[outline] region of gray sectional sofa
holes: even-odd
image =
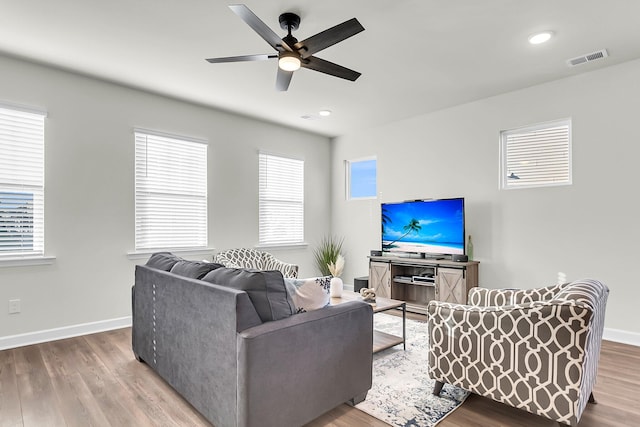
[[[133,291],[133,350],[137,359],[146,363],[209,420],[217,427],[238,426],[298,426],[306,423],[344,402],[357,403],[363,400],[371,386],[372,352],[372,308],[364,302],[354,301],[296,315],[285,289],[281,273],[277,271],[254,271],[225,268],[212,263],[193,263],[166,253],[153,255],[146,265],[136,267]]]

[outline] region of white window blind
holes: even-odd
[[[198,141],[135,130],[135,250],[193,248],[200,248],[207,246],[207,145],[205,141]]]
[[[514,188],[533,187],[571,184],[572,180],[571,171],[571,124],[569,119],[501,132],[501,146],[502,160],[501,181],[503,189]]]
[[[304,239],[304,161],[296,159],[261,153],[259,157],[259,244],[264,245],[282,245],[302,243]]]
[[[0,259],[5,258],[44,256],[44,125],[45,113],[31,112],[0,106]]]

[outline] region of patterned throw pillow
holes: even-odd
[[[328,305],[330,300],[330,276],[305,279],[284,278],[286,288],[295,306],[297,313],[306,312],[322,308]]]

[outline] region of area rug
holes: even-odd
[[[445,384],[439,397],[432,395],[434,383],[428,376],[428,336],[426,323],[407,319],[406,328],[406,351],[399,345],[375,354],[373,358],[373,384],[365,401],[355,407],[393,426],[406,427],[433,427],[464,402],[469,393],[459,388]],[[375,329],[396,335],[402,335],[402,318],[380,313],[374,315],[374,325]]]

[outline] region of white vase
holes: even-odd
[[[341,297],[343,290],[343,282],[341,278],[339,277],[333,277],[330,281],[330,297]]]

